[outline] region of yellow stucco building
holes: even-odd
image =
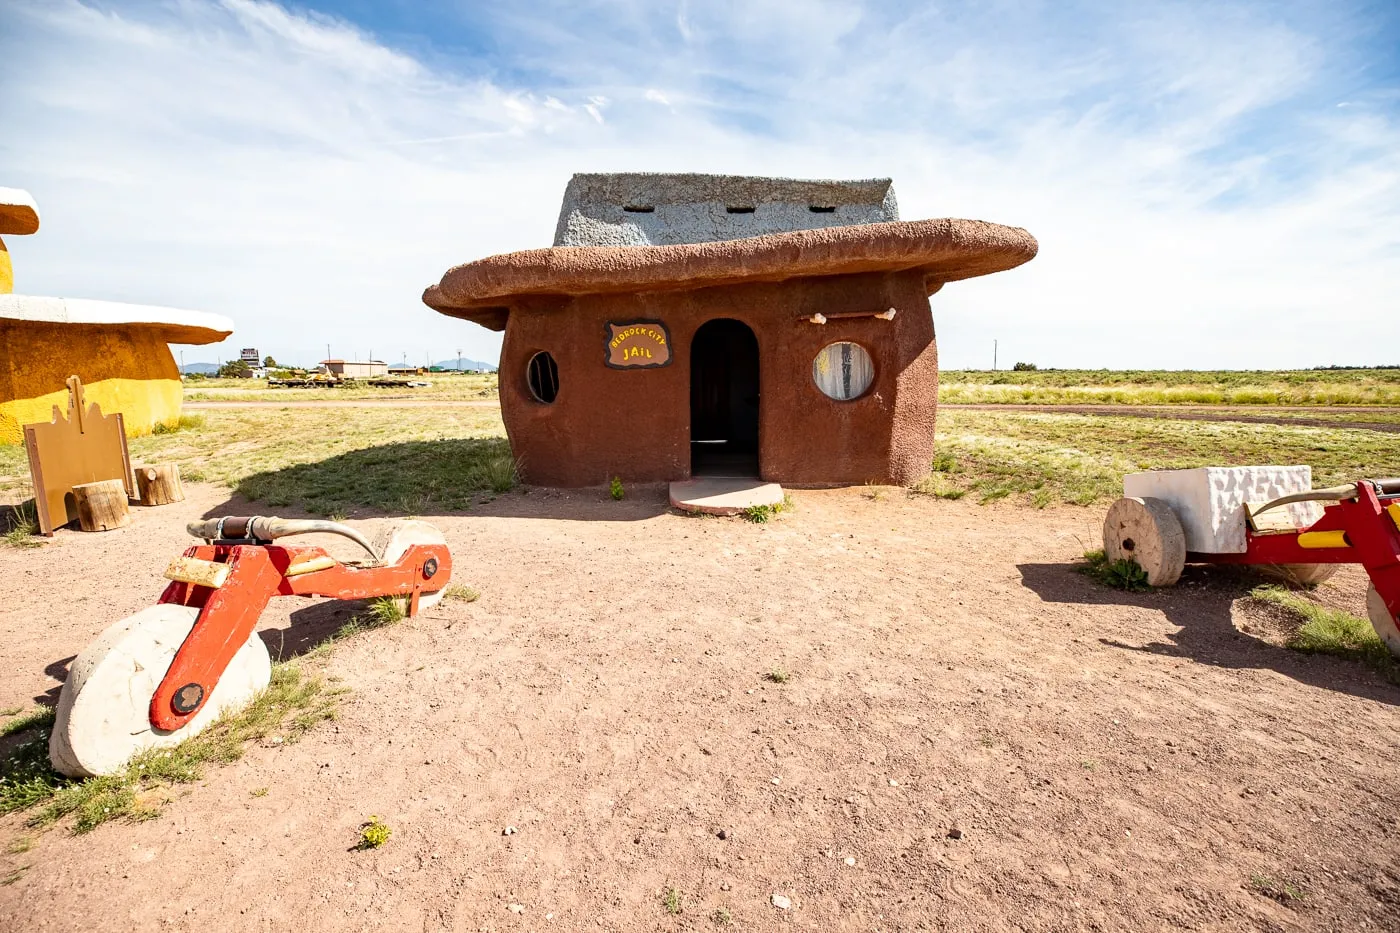
[[[202,312],[89,300],[13,295],[13,272],[9,255],[0,239],[0,444],[21,444],[23,424],[50,421],[54,405],[67,410],[66,378],[77,374],[83,381],[87,401],[99,404],[104,413],[122,413],[128,434],[140,435],[160,424],[178,423],[182,401],[182,382],[168,343],[203,344],[221,341],[233,331],[229,319]],[[22,190],[0,188],[0,234],[31,234],[39,228],[39,218],[33,200]]]

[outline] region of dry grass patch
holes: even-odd
[[[1250,600],[1290,619],[1297,628],[1286,640],[1287,647],[1304,653],[1325,654],[1361,662],[1375,670],[1392,683],[1400,684],[1400,662],[1377,635],[1369,621],[1339,610],[1328,608],[1306,594],[1271,584],[1257,587],[1250,592]]]
[[[314,514],[352,514],[354,509],[366,507],[418,515],[430,509],[462,510],[480,493],[500,493],[516,486],[516,468],[497,408],[403,409],[374,407],[359,409],[244,409],[211,411],[202,415],[202,425],[130,440],[133,459],[151,462],[175,461],[188,481],[215,481],[272,507],[296,506]],[[28,489],[27,465],[22,448],[0,447],[0,494],[14,499]]]
[[[82,834],[112,820],[142,821],[158,816],[172,786],[200,781],[206,764],[231,762],[242,756],[247,743],[278,734],[284,742],[294,742],[318,723],[334,717],[343,689],[331,687],[319,674],[307,673],[296,663],[275,664],[270,684],[242,711],[223,717],[203,732],[171,748],[149,750],[137,755],[117,774],[77,780],[59,775],[48,763],[48,742],[54,719],[52,709],[32,717],[26,725],[29,735],[0,766],[0,813],[35,810],[25,824],[36,829],[70,819],[73,832]]]
[[[317,400],[338,401],[418,399],[440,401],[469,401],[490,400],[498,397],[498,383],[496,374],[432,373],[407,378],[432,383],[425,387],[375,387],[363,384],[332,388],[270,388],[266,379],[235,379],[231,378],[187,379],[184,386],[184,399],[191,401],[303,401]]]
[[[1311,464],[1315,486],[1324,486],[1365,476],[1388,475],[1400,470],[1400,458],[1393,435],[1358,429],[1108,417],[1008,411],[947,410],[940,414],[935,473],[941,475],[913,488],[917,493],[929,488],[950,492],[964,491],[984,502],[1016,496],[1039,508],[1061,502],[1088,506],[1121,496],[1123,474],[1144,470],[1192,468],[1204,465],[1244,465],[1260,463]]]
[[[1400,405],[1400,368],[1361,370],[1245,371],[1124,371],[1090,370],[993,371],[944,371],[940,373],[940,401],[952,404],[1242,405],[1340,406],[1353,405]]]

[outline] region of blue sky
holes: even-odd
[[[703,171],[819,177],[893,177],[904,218],[963,216],[1028,227],[1041,241],[1041,256],[1018,271],[950,285],[932,299],[944,367],[988,366],[994,338],[1004,364],[1021,358],[1046,366],[1251,368],[1400,362],[1400,5],[1390,3],[859,3],[822,0],[531,3],[352,2],[281,5],[257,0],[173,0],[163,3],[0,0],[0,184],[28,189],[38,200],[45,227],[34,237],[8,239],[20,291],[173,305],[226,313],[239,329],[223,347],[186,349],[187,361],[228,357],[242,345],[303,362],[324,354],[392,359],[495,358],[500,336],[429,312],[418,297],[451,264],[550,242],[564,185],[572,171]]]

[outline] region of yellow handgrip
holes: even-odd
[[[1346,548],[1351,546],[1344,531],[1339,530],[1331,531],[1304,532],[1298,535],[1297,543],[1301,548],[1310,549]]]
[[[187,556],[182,556],[175,559],[166,570],[164,575],[168,580],[218,589],[224,584],[232,569],[230,565]]]
[[[319,556],[289,566],[284,573],[285,577],[297,576],[330,568],[336,566],[337,562],[329,556]]]
[[[1388,506],[1387,510],[1398,529],[1400,529],[1400,503],[1396,503]]]

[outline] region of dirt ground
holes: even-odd
[[[338,644],[326,668],[352,689],[340,717],[293,745],[263,745],[184,790],[154,822],[104,825],[85,837],[51,829],[26,853],[0,855],[0,876],[30,866],[0,892],[0,928],[8,930],[718,930],[717,910],[739,930],[1400,930],[1400,690],[1355,663],[1296,654],[1240,630],[1269,631],[1237,601],[1255,581],[1236,572],[1193,567],[1176,589],[1138,595],[1108,590],[1071,570],[1071,561],[1098,541],[1100,510],[910,499],[897,490],[794,491],[796,510],[765,525],[668,513],[661,487],[613,503],[603,491],[513,493],[437,521],[454,549],[455,577],[484,595]],[[130,528],[93,536],[68,531],[42,550],[0,550],[0,707],[54,698],[71,657],[107,624],[150,603],[192,517],[258,511],[195,483],[186,503],[137,513]],[[301,650],[348,618],[346,604],[280,600],[262,618],[273,653]],[[1328,587],[1328,599],[1360,613],[1364,576],[1348,569]],[[358,826],[374,813],[394,829],[382,850],[351,852]],[[0,842],[26,833],[16,815],[0,819]],[[675,915],[662,904],[668,888],[680,892]]]

